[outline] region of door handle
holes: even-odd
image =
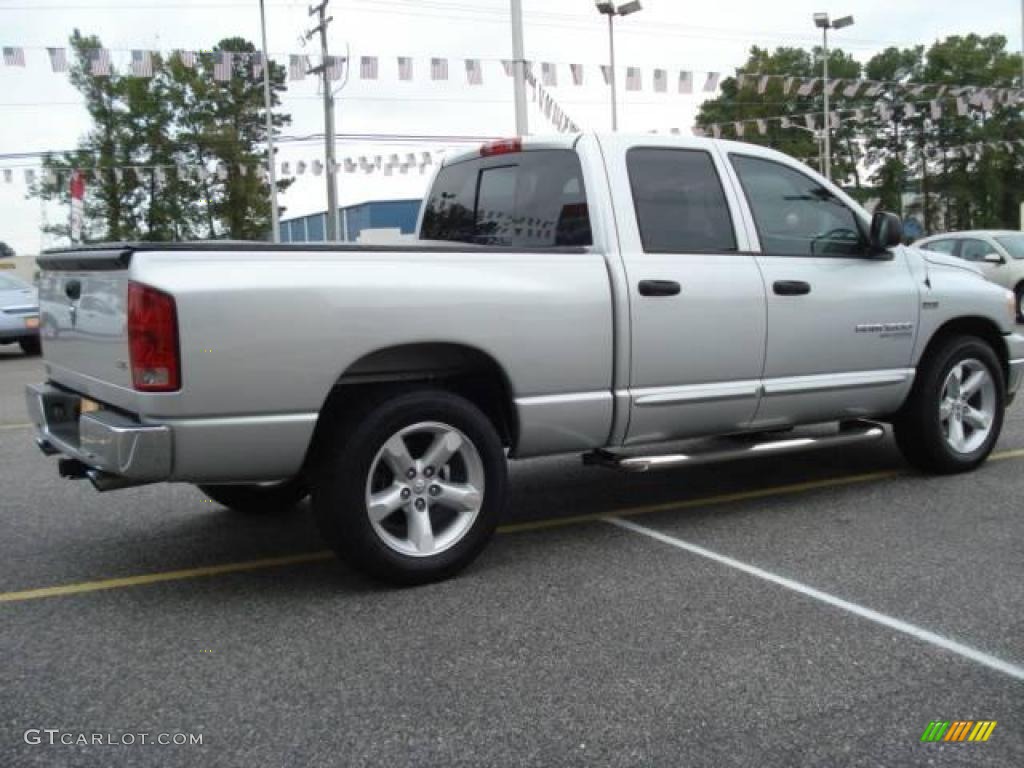
[[[675,281],[665,280],[643,280],[639,282],[638,289],[641,296],[654,297],[665,297],[678,295],[681,291],[681,287],[679,283]]]
[[[809,283],[803,281],[787,280],[773,282],[773,286],[774,294],[782,296],[793,296],[806,295],[811,292],[811,287]]]

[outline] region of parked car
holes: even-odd
[[[1009,230],[980,230],[950,233],[921,239],[914,245],[928,250],[950,254],[978,265],[984,275],[993,282],[1014,291],[1016,297],[1018,321],[1024,323],[1024,232]]]
[[[15,275],[5,272],[0,272],[0,345],[18,343],[26,354],[36,355],[40,353],[39,330],[39,312],[38,297],[36,288]]]
[[[901,246],[900,219],[881,211],[872,218],[839,188],[791,158],[761,146],[699,138],[586,134],[499,142],[444,160],[420,213],[419,242],[408,246],[116,243],[44,254],[41,308],[59,326],[42,340],[49,381],[27,387],[28,408],[44,453],[59,454],[62,475],[89,478],[100,491],[160,481],[191,482],[228,508],[253,512],[290,508],[308,494],[323,535],[343,558],[378,577],[416,584],[453,575],[479,554],[498,523],[506,493],[507,459],[576,452],[590,464],[627,471],[643,471],[880,439],[888,422],[904,455],[916,467],[941,474],[971,470],[988,458],[1024,372],[1024,338],[1016,331],[1014,295],[984,280],[975,266],[948,255]],[[707,452],[664,447],[670,440],[722,435]],[[97,315],[78,311],[92,298],[105,309]],[[811,432],[788,429],[827,423]]]

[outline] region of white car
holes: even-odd
[[[914,245],[924,249],[953,255],[964,260],[976,263],[989,280],[1014,291],[1016,295],[1018,320],[1024,323],[1024,232],[1009,230],[978,230],[937,235],[920,240]]]

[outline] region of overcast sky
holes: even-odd
[[[977,0],[967,3],[944,0],[776,0],[719,0],[699,3],[680,0],[644,0],[644,12],[617,21],[616,36],[621,79],[628,64],[645,68],[644,93],[620,93],[620,129],[640,132],[690,128],[701,95],[653,94],[650,81],[651,69],[733,72],[745,59],[749,46],[812,45],[818,40],[810,17],[815,11],[855,15],[855,26],[835,34],[832,42],[864,60],[888,45],[928,44],[947,35],[973,32],[1005,34],[1014,50],[1021,48],[1021,0]],[[514,132],[511,81],[504,76],[499,60],[511,56],[507,0],[330,0],[332,52],[381,56],[381,79],[374,83],[353,78],[338,98],[338,133],[461,135],[506,135]],[[224,37],[240,35],[259,44],[258,0],[0,0],[0,45],[26,47],[27,68],[0,67],[0,154],[72,148],[89,125],[79,97],[63,75],[51,73],[44,47],[65,45],[73,27],[100,37],[119,63],[130,49],[196,49],[211,46]],[[606,130],[610,122],[607,91],[597,66],[607,62],[607,27],[590,0],[524,0],[527,59],[561,62],[560,86],[551,92],[583,129]],[[41,219],[62,220],[68,211],[27,199],[20,166],[11,185],[0,180],[0,237],[22,254],[52,245],[38,233]],[[339,175],[341,204],[421,196],[427,176]],[[269,50],[283,63],[288,52],[303,52],[299,36],[309,25],[306,2],[267,0]],[[290,84],[282,107],[294,117],[287,135],[300,136],[323,132],[323,113],[314,80]],[[289,216],[325,209],[324,179],[307,176],[295,183],[284,200]],[[439,148],[443,143],[403,145],[342,142],[337,150],[339,158]],[[280,157],[285,161],[323,159],[322,143],[284,144]],[[434,84],[425,78],[428,57],[452,58],[450,82]],[[467,86],[461,58],[483,58],[484,86]],[[399,83],[394,57],[416,57],[416,80]],[[588,65],[584,88],[569,85],[569,62]],[[531,133],[551,130],[544,116],[531,111]],[[0,168],[15,167],[15,163],[0,160]]]

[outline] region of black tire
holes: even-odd
[[[504,507],[507,481],[507,464],[501,440],[489,419],[472,402],[444,390],[423,389],[392,395],[350,410],[356,412],[326,425],[318,450],[312,493],[312,509],[323,536],[343,561],[369,576],[397,585],[416,585],[442,580],[459,573],[477,557],[492,537]],[[461,537],[446,549],[430,555],[406,555],[387,544],[371,523],[367,503],[367,490],[375,460],[386,442],[402,430],[428,421],[457,429],[471,444],[482,467],[484,490],[476,516]],[[395,513],[408,524],[405,507]]]
[[[19,345],[24,353],[29,356],[37,356],[41,354],[41,343],[39,337],[32,337],[28,338],[19,339]]]
[[[1016,286],[1015,292],[1017,309],[1017,323],[1024,323],[1024,282]]]
[[[274,484],[203,485],[198,486],[199,490],[218,503],[236,512],[248,515],[263,515],[286,512],[296,507],[310,492],[304,478],[298,477],[291,480]]]
[[[919,470],[939,474],[951,474],[973,470],[987,459],[999,437],[1003,421],[1006,401],[1004,371],[992,347],[980,338],[969,336],[953,336],[939,343],[920,364],[910,397],[893,423],[897,445],[908,462]],[[964,453],[954,450],[946,440],[939,411],[945,382],[953,367],[966,360],[976,360],[987,368],[994,384],[995,403],[990,432],[984,441],[974,450]]]

